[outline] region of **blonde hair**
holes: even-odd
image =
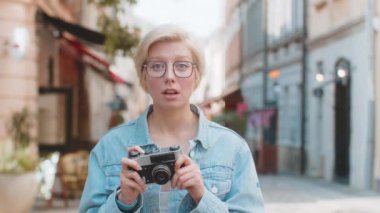
[[[136,71],[141,85],[144,90],[147,91],[147,88],[144,81],[143,70],[143,66],[148,55],[149,50],[152,45],[158,42],[167,41],[184,42],[187,46],[192,54],[193,60],[196,65],[198,73],[198,77],[196,83],[196,88],[200,82],[204,72],[205,62],[204,55],[203,51],[198,42],[194,37],[180,27],[172,25],[163,25],[154,29],[147,34],[142,40],[136,52],[134,60],[135,64]]]

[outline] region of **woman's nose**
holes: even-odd
[[[166,79],[175,79],[175,75],[173,66],[168,66],[164,76]]]

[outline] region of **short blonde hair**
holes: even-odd
[[[136,71],[141,85],[144,90],[147,91],[147,88],[144,81],[143,70],[143,66],[148,55],[149,50],[152,45],[158,42],[167,41],[184,42],[187,46],[192,54],[193,59],[198,71],[198,76],[196,84],[196,88],[200,82],[204,72],[205,62],[204,55],[203,51],[198,42],[194,37],[180,27],[172,25],[163,25],[154,29],[147,34],[142,40],[136,52],[134,60],[135,64]]]

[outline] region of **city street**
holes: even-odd
[[[115,178],[120,169],[120,158],[129,156],[127,148],[137,145],[153,143],[163,148],[170,145],[183,146],[183,151],[196,154],[215,179],[210,181],[209,188],[214,194],[225,194],[230,186],[247,187],[237,176],[246,172],[234,166],[254,164],[259,174],[259,185],[254,178],[247,178],[257,189],[261,187],[266,213],[320,212],[325,213],[380,213],[380,102],[380,0],[357,1],[329,0],[137,0],[7,0],[0,3],[0,136],[0,212],[59,213],[78,213],[81,196],[89,193],[83,185],[97,186],[102,192],[115,189]],[[167,201],[160,196],[157,203],[145,195],[144,210],[150,212],[156,209],[172,209],[183,198],[179,195]],[[244,138],[255,161],[247,163],[239,146]],[[160,157],[151,157],[151,163],[167,163],[178,158],[170,152]],[[220,168],[234,172],[229,185],[213,171]],[[251,198],[245,190],[231,190],[231,201]],[[239,136],[209,123],[203,117],[236,132]],[[214,149],[206,151],[209,141],[217,142]],[[32,192],[37,186],[33,173],[38,177],[39,195]],[[187,144],[194,139],[198,140],[195,147]],[[83,209],[94,203],[83,201]],[[308,173],[299,176],[299,168]],[[149,193],[155,191],[156,187],[148,187]],[[158,206],[160,202],[170,204]]]
[[[380,194],[368,191],[357,191],[346,186],[334,183],[329,183],[321,180],[292,176],[278,175],[280,176],[265,175],[260,177],[260,180],[267,213],[291,213],[306,212],[311,213],[315,212],[322,213],[376,213],[380,212]],[[38,204],[39,207],[35,208],[31,213],[72,213],[77,212],[78,201],[70,201],[69,205],[69,209],[63,208],[63,203],[57,200],[51,209],[45,209],[41,207],[41,203]]]
[[[315,212],[332,213],[376,213],[380,212],[380,195],[373,192],[365,191],[358,191],[343,185],[308,178],[289,176],[260,176],[261,185],[266,207],[266,212],[271,213],[290,213],[307,212],[311,213]]]

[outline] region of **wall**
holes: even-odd
[[[308,35],[310,40],[329,32],[332,29],[337,28],[347,23],[361,18],[368,8],[366,6],[367,0],[312,0],[309,4],[309,20],[308,25],[310,26],[308,30]]]
[[[19,111],[25,107],[33,113],[37,113],[37,90],[38,86],[37,57],[38,50],[36,44],[35,28],[34,17],[36,9],[33,0],[15,0],[13,1],[0,1],[0,65],[1,63],[0,79],[0,139],[7,136],[6,127],[9,123],[12,112]],[[13,48],[17,49],[12,42],[12,34],[16,28],[21,28],[27,30],[26,53],[21,59],[16,59],[11,56],[11,49]],[[37,134],[37,126],[35,126],[34,133],[35,137]]]
[[[372,72],[370,68],[371,59],[369,58],[370,51],[367,32],[364,23],[356,26],[354,30],[343,36],[326,40],[319,45],[312,48],[309,57],[309,62],[310,74],[308,80],[309,84],[308,95],[310,97],[307,103],[309,107],[308,120],[308,144],[307,148],[309,158],[308,173],[313,176],[321,176],[328,180],[333,180],[334,170],[334,122],[334,84],[330,84],[324,87],[324,95],[322,99],[317,99],[313,94],[312,90],[318,85],[314,78],[318,61],[323,61],[325,72],[326,70],[326,80],[333,78],[335,65],[338,59],[343,57],[350,61],[352,66],[351,93],[351,126],[350,157],[350,185],[356,188],[368,188],[368,165],[371,161],[366,158],[369,154],[369,145],[371,136],[368,127],[371,114],[370,110],[370,104],[373,99],[372,88]]]

